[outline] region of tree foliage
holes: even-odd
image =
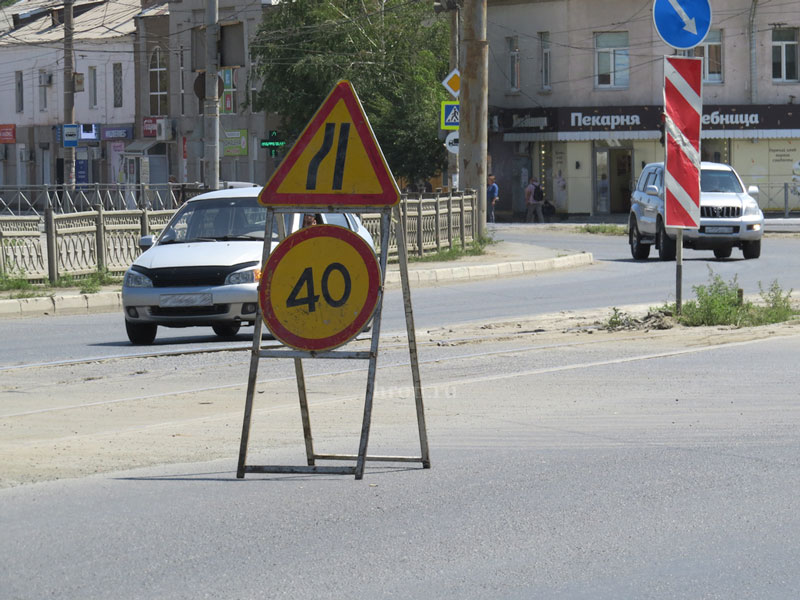
[[[262,86],[255,99],[256,109],[280,114],[288,142],[297,137],[338,80],[350,79],[360,99],[393,174],[413,181],[433,176],[446,165],[446,152],[438,135],[440,102],[447,95],[440,82],[448,71],[449,31],[447,21],[434,15],[432,2],[420,0],[294,0],[280,3],[266,15],[251,47],[258,77]]]

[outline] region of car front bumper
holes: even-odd
[[[256,320],[258,300],[257,283],[218,286],[143,288],[123,287],[122,296],[123,309],[126,320],[139,323],[149,323],[169,327],[207,326],[237,322],[252,323]]]
[[[691,248],[700,249],[711,249],[729,246],[741,246],[744,242],[759,241],[763,235],[763,217],[749,217],[726,219],[715,218],[711,219],[701,219],[699,229],[684,229],[684,245]],[[672,237],[676,236],[677,230],[668,231]]]

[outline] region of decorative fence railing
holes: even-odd
[[[107,210],[98,203],[93,210],[60,214],[55,209],[45,209],[44,218],[33,216],[0,216],[0,274],[24,278],[31,282],[55,282],[63,276],[82,277],[98,271],[105,271],[117,275],[122,274],[140,253],[138,242],[142,235],[159,235],[174,213],[174,209]],[[467,192],[449,195],[430,194],[401,198],[401,215],[406,233],[409,254],[419,256],[459,245],[463,247],[475,238],[476,194]],[[363,223],[373,236],[376,249],[380,247],[380,214],[361,214]],[[395,230],[392,226],[389,248],[389,257],[397,254]]]

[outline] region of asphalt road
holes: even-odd
[[[699,332],[689,340],[661,334],[571,334],[556,346],[530,334],[460,346],[429,346],[424,370],[432,467],[372,465],[361,482],[342,476],[264,475],[235,480],[235,454],[224,460],[204,460],[214,449],[210,420],[193,429],[203,399],[224,401],[225,390],[198,397],[191,414],[162,426],[132,431],[140,439],[139,453],[161,445],[198,444],[192,462],[0,490],[0,591],[8,599],[261,599],[265,598],[608,599],[629,598],[786,599],[800,596],[800,500],[796,494],[800,480],[800,413],[796,400],[796,361],[800,348],[797,329],[786,332]],[[342,391],[362,377],[332,376],[331,399],[311,402],[313,414],[334,422],[317,436],[335,452],[352,445],[353,439],[329,435],[359,410],[358,394]],[[413,449],[414,424],[398,418],[388,424],[376,416],[371,446],[376,452]],[[272,449],[274,438],[259,430],[251,458],[281,464],[301,463],[302,441]],[[85,414],[98,424],[124,405],[107,405]],[[380,386],[399,385],[393,369],[379,373]],[[241,389],[228,436],[236,443],[235,422],[241,418]],[[121,444],[126,431],[101,437],[105,447]],[[212,360],[195,385],[216,379]],[[260,414],[274,425],[285,423],[278,411]],[[152,412],[178,396],[144,403]],[[53,442],[68,449],[80,440],[70,436]],[[149,375],[153,384],[167,382],[167,371]],[[101,460],[105,451],[83,459]],[[77,385],[83,372],[71,371]]]
[[[626,238],[535,230],[523,225],[499,225],[494,232],[498,239],[594,253],[596,264],[586,268],[546,273],[532,277],[516,277],[413,289],[414,320],[418,328],[439,327],[454,323],[491,321],[559,311],[649,303],[655,306],[675,299],[675,263],[651,259],[643,263],[631,260]],[[126,338],[122,314],[107,313],[81,316],[0,321],[0,336],[5,341],[0,348],[0,369],[4,366],[142,353],[142,348],[131,346]],[[693,297],[692,286],[708,283],[711,271],[729,282],[735,277],[746,294],[758,294],[760,281],[765,289],[776,279],[785,291],[800,289],[800,237],[770,237],[764,240],[762,256],[756,260],[743,260],[738,249],[730,260],[717,261],[711,252],[686,251],[683,280],[683,300]],[[220,341],[209,328],[162,329],[152,349],[174,351],[224,347],[230,343]],[[404,316],[400,290],[388,290],[383,311],[383,332],[404,332]],[[238,343],[247,346],[253,329],[243,328]]]

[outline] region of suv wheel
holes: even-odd
[[[668,235],[661,219],[658,219],[657,232],[659,255],[660,260],[665,261],[675,260],[676,256],[676,241],[672,239]]]
[[[126,320],[125,322],[127,335],[131,343],[135,345],[147,345],[152,344],[155,339],[157,331],[157,325],[149,323],[137,323]]]
[[[629,227],[629,241],[632,257],[637,260],[643,260],[649,257],[651,247],[650,244],[643,244],[641,240],[641,236],[637,226],[635,217],[631,217]]]
[[[717,259],[722,259],[730,257],[732,252],[732,246],[728,246],[726,247],[716,248],[713,250],[714,254]]]
[[[743,255],[745,259],[754,259],[760,257],[761,247],[761,240],[756,240],[754,241],[745,242],[742,247]]]
[[[213,325],[212,328],[216,335],[223,338],[232,338],[236,336],[240,328],[240,322],[233,322],[235,323],[217,324]]]

